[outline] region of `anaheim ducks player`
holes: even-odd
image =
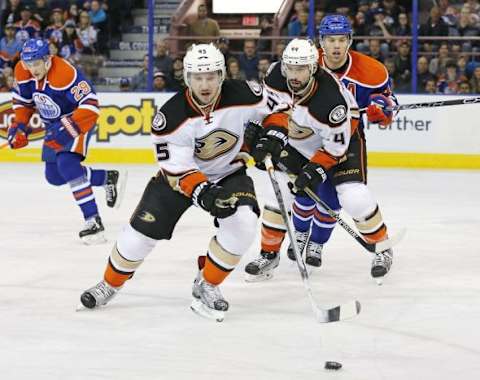
[[[356,103],[351,94],[331,73],[318,68],[318,51],[310,40],[294,39],[288,44],[283,53],[281,62],[273,64],[265,80],[265,88],[270,94],[270,98],[279,102],[286,103],[291,106],[290,120],[285,124],[277,123],[272,126],[265,126],[252,153],[256,162],[262,162],[267,154],[271,154],[274,161],[278,161],[288,168],[290,173],[297,176],[295,183],[296,187],[301,190],[306,187],[318,192],[324,182],[330,182],[326,173],[344,159],[352,134],[356,131],[359,115]],[[274,196],[270,195],[267,199],[263,215],[262,234],[262,249],[259,257],[246,266],[247,280],[254,281],[271,277],[272,271],[279,264],[279,250],[286,231]],[[306,224],[310,229],[310,222],[315,211],[315,203],[303,193],[296,196],[292,209],[295,229],[302,231]],[[317,257],[313,248],[307,251],[306,261],[310,263]],[[303,250],[304,241],[300,239],[302,233],[296,233],[299,246]],[[334,209],[339,209],[340,205],[333,205]],[[283,175],[284,183],[287,178]]]
[[[217,234],[211,239],[206,256],[198,257],[199,271],[193,285],[193,300],[191,307],[196,313],[221,321],[229,306],[222,294],[219,286],[236,266],[254,239],[259,209],[252,179],[246,175],[245,154],[242,150],[245,126],[250,119],[263,120],[270,111],[259,84],[225,79],[225,64],[223,55],[213,44],[194,45],[184,58],[184,78],[188,88],[172,97],[155,116],[152,127],[152,135],[160,170],[148,184],[140,201],[129,223],[120,235],[110,256],[102,282],[82,293],[81,302],[86,308],[93,308],[107,303],[134,273],[159,240],[170,239],[177,221],[192,204],[205,210],[215,217],[218,227]],[[268,126],[273,122],[267,117],[264,122]]]

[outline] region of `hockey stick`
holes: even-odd
[[[431,108],[447,106],[462,105],[466,105],[471,104],[480,103],[480,97],[473,97],[475,98],[470,98],[456,99],[441,101],[432,102],[416,103],[397,105],[390,107],[386,107],[386,111],[393,111],[408,110],[426,108]],[[367,107],[360,109],[360,113],[366,111]]]
[[[270,156],[268,155],[265,160],[265,166],[271,182],[281,213],[283,219],[285,223],[286,227],[293,249],[296,258],[296,262],[313,311],[318,322],[325,323],[334,322],[351,318],[359,314],[361,307],[360,303],[356,300],[351,302],[328,309],[324,309],[319,307],[313,298],[309,280],[309,275],[302,257],[298,250],[297,244],[286,208],[279,184],[275,174],[275,170]]]
[[[395,245],[402,240],[406,232],[405,228],[401,229],[399,233],[392,238],[388,238],[382,241],[374,243],[369,243],[364,240],[358,233],[333,210],[323,201],[309,188],[305,188],[304,190],[310,198],[325,209],[329,215],[336,220],[341,227],[345,229],[350,236],[351,236],[368,251],[374,253],[378,252],[382,252],[391,248]]]

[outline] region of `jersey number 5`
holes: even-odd
[[[170,155],[168,150],[167,143],[158,143],[160,144],[156,144],[156,150],[157,160],[160,161],[166,160],[169,159]]]
[[[70,92],[73,94],[75,101],[80,101],[83,97],[84,96],[91,92],[91,88],[89,84],[85,81],[80,81],[77,85],[71,88]]]

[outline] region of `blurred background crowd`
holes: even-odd
[[[261,81],[271,62],[278,60],[289,38],[308,36],[308,12],[313,12],[316,28],[326,14],[340,13],[350,17],[355,37],[352,48],[383,62],[389,71],[395,91],[399,93],[410,93],[412,80],[412,31],[416,30],[420,37],[418,47],[416,92],[435,94],[467,94],[480,93],[480,16],[480,4],[478,0],[420,0],[420,15],[417,24],[413,26],[411,1],[397,0],[316,0],[312,10],[308,0],[287,1],[286,16],[282,20],[276,15],[253,15],[249,18],[212,14],[211,1],[157,0],[155,4],[155,44],[152,64],[154,68],[153,91],[160,92],[176,91],[184,87],[182,58],[186,48],[194,41],[215,42],[225,55],[228,77]],[[9,91],[13,83],[12,68],[18,60],[22,44],[27,38],[41,36],[49,41],[51,54],[61,56],[78,65],[100,90],[145,91],[148,87],[147,16],[145,0],[9,0],[1,2],[0,40],[0,91]],[[178,16],[189,4],[192,14],[179,20]],[[241,31],[242,38],[231,37],[233,26]]]

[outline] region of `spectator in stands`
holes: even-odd
[[[325,11],[321,10],[316,10],[314,16],[315,30],[318,30],[321,22],[325,15]]]
[[[145,55],[144,58],[140,72],[133,76],[131,80],[131,89],[135,91],[143,91],[147,90],[148,86],[147,79],[148,81],[148,70],[149,64],[148,55]],[[153,72],[157,71],[155,67]]]
[[[218,37],[220,34],[220,29],[217,21],[213,19],[208,17],[207,6],[204,4],[200,4],[197,9],[197,16],[196,20],[188,24],[187,33],[189,36],[201,37],[198,39],[193,42],[198,43],[207,43],[215,41],[217,39],[205,38],[200,38],[202,37]]]
[[[238,60],[232,56],[227,63],[227,77],[230,79],[244,80],[247,79],[245,72],[241,69]]]
[[[13,24],[20,20],[20,11],[22,7],[22,5],[21,0],[9,0],[9,1],[6,7],[2,12],[1,17],[1,27],[3,28],[5,25],[10,23]]]
[[[178,57],[173,60],[173,78],[171,82],[170,88],[174,91],[179,91],[185,88],[186,86],[184,81],[183,70],[183,59],[180,57]]]
[[[60,55],[64,58],[75,64],[77,64],[79,60],[81,51],[83,47],[80,39],[77,34],[75,27],[76,27],[74,20],[66,20],[62,37],[62,42],[60,46]]]
[[[470,94],[472,93],[469,82],[465,80],[464,80],[460,82],[458,86],[458,94]]]
[[[387,57],[383,62],[388,72],[391,82],[391,87],[394,92],[396,90],[395,86],[396,84],[397,76],[395,64],[394,59],[391,57]]]
[[[466,3],[467,4],[468,4],[472,13],[479,14],[480,12],[480,5],[478,1],[479,0],[467,0]]]
[[[299,13],[303,12],[307,12],[308,14],[309,7],[309,3],[302,0],[296,0],[293,7],[293,12],[290,18],[289,23],[297,19],[298,19]]]
[[[52,12],[51,18],[52,22],[45,30],[45,37],[50,40],[52,40],[58,43],[61,43],[63,34],[64,19],[63,12],[62,8],[55,8]]]
[[[79,37],[83,46],[82,55],[90,55],[95,53],[96,49],[97,36],[97,32],[91,24],[89,15],[87,11],[82,11],[79,16],[79,21],[78,26],[76,30]]]
[[[375,59],[383,63],[386,55],[382,52],[381,47],[381,43],[379,39],[371,39],[373,40],[369,40],[369,50],[368,55],[369,55]]]
[[[281,41],[277,41],[275,47],[275,52],[272,58],[272,62],[280,61],[282,57],[283,52],[286,46],[286,44],[285,42],[280,40]]]
[[[445,22],[441,17],[440,9],[435,6],[430,9],[430,16],[425,24],[422,24],[419,29],[418,34],[421,36],[447,36],[449,31],[448,26]],[[431,51],[433,47],[438,47],[438,42],[433,41],[424,43],[424,50]]]
[[[225,62],[227,62],[232,56],[232,55],[229,50],[229,41],[228,39],[224,37],[220,37],[217,41],[217,46],[218,48],[224,56]]]
[[[354,35],[363,36],[369,35],[368,34],[366,22],[366,18],[364,13],[359,11],[355,16],[353,24],[352,23],[353,27]]]
[[[409,21],[409,19],[407,13],[403,12],[402,12],[398,14],[398,23],[394,28],[394,34],[397,36],[411,36],[412,32],[411,31],[411,27]]]
[[[10,90],[7,85],[6,79],[3,73],[4,72],[0,73],[0,93],[9,92]]]
[[[119,85],[119,88],[120,92],[126,92],[130,91],[130,82],[128,78],[121,78]]]
[[[79,21],[79,17],[80,13],[79,12],[78,5],[74,3],[70,5],[68,12],[68,19],[73,20],[75,23],[76,25]]]
[[[156,43],[156,48],[154,58],[154,66],[161,72],[165,74],[168,78],[172,77],[173,66],[173,62],[171,58],[168,54],[168,49],[166,41],[162,39],[158,39]]]
[[[456,94],[458,90],[458,85],[459,81],[465,79],[459,77],[457,73],[457,66],[454,60],[449,60],[446,65],[446,70],[445,74],[441,76],[437,84],[437,88],[440,93],[447,94]]]
[[[15,26],[12,24],[7,24],[5,28],[5,36],[1,39],[0,44],[0,51],[4,54],[10,59],[12,63],[19,58],[20,52],[22,48],[22,44],[16,40],[15,35]]]
[[[52,56],[60,56],[60,49],[58,43],[52,40],[51,39],[49,42],[49,54]]]
[[[325,4],[325,8],[327,13],[337,13],[345,15],[351,10],[355,11],[357,7],[357,0],[328,0]]]
[[[292,21],[288,24],[288,36],[292,37],[307,36],[308,34],[307,30],[308,26],[308,12],[306,11],[300,11],[298,15],[298,18]]]
[[[5,68],[9,67],[13,64],[9,56],[2,51],[0,51],[0,72],[2,72]]]
[[[409,92],[411,89],[411,67],[410,44],[406,41],[402,41],[399,46],[397,55],[394,58],[397,75],[396,91],[403,92]]]
[[[33,15],[33,19],[34,19],[39,23],[42,30],[45,30],[49,23],[49,20],[51,12],[47,5],[47,1],[45,0],[35,0],[35,4],[32,9]]]
[[[429,94],[435,94],[437,93],[437,89],[436,82],[434,79],[428,79],[425,85],[425,89],[424,93]]]
[[[377,8],[372,12],[373,16],[373,22],[367,29],[368,35],[378,37],[389,38],[392,34],[390,28],[386,25],[385,20],[385,13],[383,8]],[[389,53],[389,40],[382,39],[381,44],[380,42],[382,54],[386,57]]]
[[[238,60],[240,68],[245,74],[247,79],[249,80],[258,78],[258,63],[259,59],[256,50],[256,44],[254,40],[245,40],[244,43],[243,53]]]
[[[420,56],[417,61],[417,84],[416,91],[417,93],[421,93],[425,91],[426,82],[431,79],[433,80],[435,79],[431,73],[429,71],[429,66],[428,59],[424,56]]]
[[[41,36],[40,35],[41,29],[40,24],[36,21],[32,19],[32,13],[30,5],[26,5],[21,9],[20,16],[20,20],[15,23],[16,31],[16,39],[23,44],[27,39]]]
[[[429,69],[430,73],[437,76],[445,73],[446,65],[446,64],[449,59],[449,48],[448,43],[444,42],[440,45],[440,46],[438,50],[438,56],[430,60]]]
[[[267,58],[265,57],[263,57],[259,59],[258,66],[258,80],[261,84],[262,83],[271,64],[270,60]]]
[[[459,75],[463,76],[468,77],[466,67],[467,69],[467,61],[468,63],[467,57],[465,54],[460,54],[462,55],[459,55],[456,64],[457,62],[457,66]]]
[[[89,13],[90,19],[92,26],[96,28],[98,32],[97,46],[99,51],[103,54],[108,54],[108,33],[107,14],[104,8],[105,4],[101,4],[98,0],[92,0],[90,3],[90,9]]]
[[[260,37],[266,38],[272,36],[273,32],[273,28],[272,23],[270,18],[266,16],[262,16],[260,22]],[[257,49],[260,53],[261,52],[271,51],[271,45],[272,47],[271,39],[261,39],[259,40],[258,41]]]
[[[470,80],[470,85],[472,93],[479,94],[480,94],[480,66],[478,66],[474,69],[472,77]]]
[[[167,88],[167,78],[166,74],[160,71],[158,71],[154,73],[153,78],[153,91],[158,92],[170,92],[171,90]]]

